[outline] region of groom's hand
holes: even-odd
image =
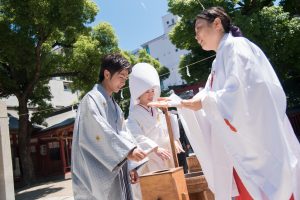
[[[127,158],[130,160],[137,161],[139,161],[145,158],[146,157],[146,153],[140,149],[139,148],[135,148],[128,154]]]
[[[131,184],[134,184],[138,182],[139,180],[139,176],[136,170],[134,170],[136,169],[132,170],[128,173],[130,173],[130,180]]]

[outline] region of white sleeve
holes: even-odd
[[[149,153],[155,148],[158,147],[157,143],[152,140],[144,135],[142,129],[136,120],[129,116],[129,117],[126,123],[126,126],[128,130],[132,135],[135,139],[139,147],[148,154]]]
[[[180,136],[179,128],[178,119],[177,115],[173,114],[170,114],[171,128],[172,126],[173,135],[175,140],[179,140]]]

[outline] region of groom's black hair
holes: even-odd
[[[119,72],[125,69],[127,69],[129,74],[130,72],[131,74],[131,69],[132,67],[128,60],[119,53],[111,53],[113,54],[109,54],[103,57],[101,61],[101,66],[99,76],[99,82],[102,82],[104,79],[104,70],[108,70],[112,76],[117,72]]]

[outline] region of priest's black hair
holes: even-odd
[[[220,19],[225,33],[227,33],[231,32],[234,37],[242,37],[242,33],[240,29],[236,26],[233,25],[230,18],[223,8],[221,7],[212,7],[202,11],[201,13],[196,16],[196,20],[199,19],[203,19],[211,23],[217,18],[219,18]]]

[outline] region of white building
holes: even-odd
[[[175,25],[179,19],[179,17],[172,14],[168,14],[162,17],[162,21],[164,29],[164,34],[160,36],[141,45],[152,57],[156,58],[159,62],[170,70],[170,75],[168,79],[164,81],[164,83],[163,87],[166,88],[167,86],[176,85],[180,85],[184,82],[181,77],[181,76],[178,71],[178,68],[181,56],[190,53],[186,50],[181,50],[176,48],[171,42],[169,38],[169,33],[170,31]]]
[[[71,81],[63,77],[54,77],[56,78],[52,78],[49,82],[50,90],[53,97],[51,101],[51,104],[56,108],[60,108],[72,105],[78,103],[79,101],[80,92],[78,91],[77,91],[74,93],[73,94],[70,88]]]
[[[48,84],[50,88],[50,90],[52,97],[50,104],[51,103],[55,110],[61,109],[61,108],[73,105],[78,103],[80,94],[79,92],[72,93],[70,89],[70,84],[73,82],[63,77],[55,77],[50,80]],[[14,96],[9,96],[11,97],[1,99],[7,105],[8,113],[15,117],[19,118],[18,115],[18,108],[17,108],[19,104],[17,98]],[[36,108],[34,107],[29,106],[29,113],[32,114],[32,112],[36,111]],[[51,121],[50,124],[52,124]]]

